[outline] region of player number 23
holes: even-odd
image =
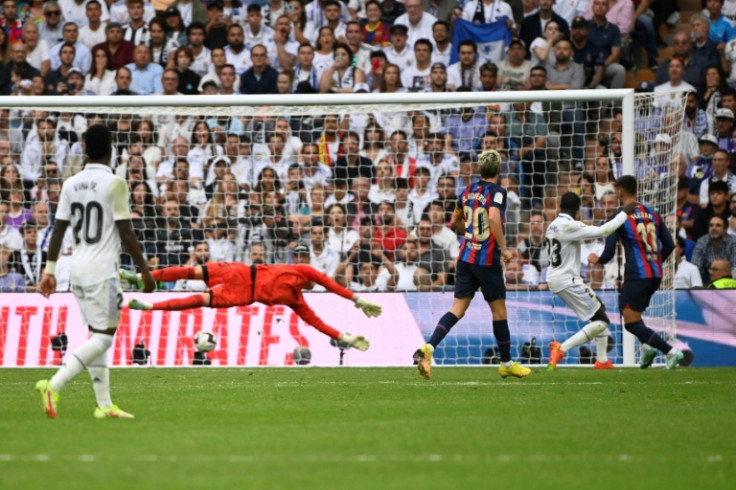
[[[491,233],[489,224],[490,222],[488,211],[482,207],[478,207],[474,209],[469,206],[463,206],[465,227],[467,231],[472,229],[472,234],[467,232],[466,231],[465,238],[473,238],[478,242],[487,240]]]
[[[658,253],[658,244],[657,233],[655,225],[652,221],[648,223],[637,223],[636,230],[646,249],[646,253],[649,255]]]

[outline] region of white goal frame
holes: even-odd
[[[622,161],[624,174],[635,175],[635,98],[633,89],[608,89],[604,90],[570,90],[487,92],[401,93],[312,94],[308,95],[293,94],[278,95],[219,95],[197,96],[186,95],[164,96],[0,96],[0,107],[11,109],[30,109],[71,112],[90,112],[104,114],[103,108],[114,108],[114,113],[147,113],[146,108],[166,106],[174,108],[217,108],[220,114],[230,114],[230,109],[241,116],[245,111],[254,114],[263,113],[264,108],[280,107],[276,114],[291,115],[303,114],[305,106],[335,107],[344,110],[346,106],[354,108],[356,112],[370,112],[364,107],[382,104],[409,108],[412,104],[423,105],[452,106],[487,105],[495,103],[534,102],[612,102],[620,104],[623,113],[622,128]],[[633,335],[623,329],[623,366],[636,366],[636,343]]]

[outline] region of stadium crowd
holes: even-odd
[[[81,136],[89,124],[107,123],[115,134],[114,171],[128,179],[136,231],[152,268],[227,260],[249,263],[309,263],[355,291],[451,289],[459,241],[448,225],[459,192],[477,176],[477,155],[484,149],[497,149],[505,159],[502,183],[509,193],[505,230],[516,255],[505,271],[509,289],[544,288],[548,261],[545,228],[557,216],[557,197],[571,189],[582,195],[584,220],[597,223],[612,217],[618,206],[612,184],[622,173],[621,110],[612,104],[536,102],[426,111],[266,118],[161,114],[152,116],[71,114],[0,108],[0,291],[34,291],[40,277],[62,182],[83,167]],[[673,0],[491,0],[314,0],[226,1],[60,0],[19,2],[3,0],[0,28],[0,94],[18,96],[278,94],[549,90],[624,87],[638,47],[644,48],[649,69],[656,70],[655,83],[641,83],[637,91],[654,93],[637,117],[637,177],[656,174],[674,158],[680,175],[662,175],[663,188],[676,181],[678,245],[676,287],[696,287],[711,283],[714,261],[724,259],[736,266],[736,140],[733,127],[736,107],[736,1],[707,0],[707,14],[691,16],[691,31],[674,34],[673,58],[658,64],[659,25],[679,15]],[[501,51],[467,38],[453,45],[453,32],[459,19],[506,31],[512,40]],[[619,265],[589,267],[583,252],[583,274],[595,288],[614,288]],[[62,257],[56,270],[60,290],[69,287]],[[176,289],[205,289],[199,281],[182,281]],[[75,241],[71,231],[62,252],[68,258]],[[604,244],[592,242],[586,251],[600,253]]]

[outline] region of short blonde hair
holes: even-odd
[[[492,178],[497,176],[500,172],[502,160],[500,155],[496,150],[490,149],[482,152],[478,159],[481,178]]]

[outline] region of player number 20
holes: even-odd
[[[464,206],[463,208],[466,230],[470,229],[472,223],[472,235],[466,232],[466,238],[473,238],[478,242],[487,240],[491,234],[489,223],[490,222],[488,213],[486,209],[482,207],[479,207],[474,209],[469,206]]]
[[[636,230],[644,245],[645,246],[647,255],[653,255],[658,253],[658,246],[657,233],[655,225],[652,221],[648,223],[637,223]]]
[[[71,213],[76,219],[76,223],[73,229],[73,234],[76,245],[80,243],[80,233],[84,227],[83,240],[89,244],[94,244],[100,241],[102,233],[103,221],[103,210],[101,204],[95,201],[90,201],[85,205],[74,201],[71,205]]]

